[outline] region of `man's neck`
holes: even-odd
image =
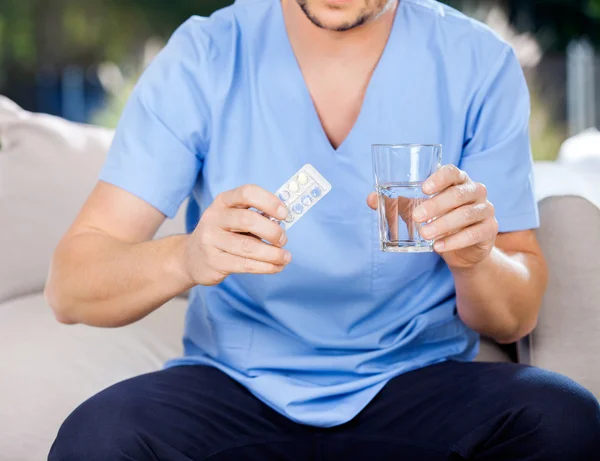
[[[360,26],[343,32],[328,30],[318,27],[310,21],[295,0],[281,0],[288,34],[290,40],[297,55],[303,55],[310,52],[312,61],[345,59],[349,58],[354,59],[370,56],[374,53],[380,54],[388,39],[394,20],[398,2],[394,1],[379,17]]]

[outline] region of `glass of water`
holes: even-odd
[[[398,145],[374,145],[372,149],[375,180],[378,199],[379,230],[380,234],[381,249],[385,252],[432,252],[434,242],[421,237],[420,230],[424,224],[414,222],[412,217],[415,209],[430,197],[422,192],[422,183],[441,167],[442,155],[442,145],[399,144]]]

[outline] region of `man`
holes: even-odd
[[[191,19],[179,29],[139,82],[125,111],[98,185],[56,251],[46,293],[59,321],[114,328],[135,322],[185,290],[192,289],[184,341],[185,357],[170,362],[164,370],[115,385],[82,405],[64,422],[50,455],[50,460],[360,460],[364,459],[591,460],[600,452],[600,412],[594,396],[565,377],[519,365],[472,363],[480,334],[510,344],[533,330],[548,276],[534,232],[539,222],[532,190],[527,87],[513,51],[485,27],[431,0],[244,0],[205,19]],[[435,196],[413,212],[417,222],[436,220],[421,230],[424,237],[436,240],[436,253],[401,255],[379,252],[370,153],[371,143],[443,143],[445,165],[424,184],[424,191]],[[288,212],[273,192],[305,163],[311,163],[333,184],[333,190],[289,234],[250,207],[283,220]],[[156,229],[191,195],[189,234],[151,241]]]

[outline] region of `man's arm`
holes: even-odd
[[[456,287],[458,312],[462,320],[470,327],[483,335],[490,337],[501,343],[513,343],[532,332],[536,325],[543,295],[547,285],[547,267],[533,230],[498,235],[495,246],[487,259],[470,268],[458,268],[453,271]]]
[[[70,324],[79,323],[104,327],[117,327],[132,323],[146,316],[169,300],[196,285],[213,285],[219,283],[230,273],[279,273],[291,259],[290,254],[281,248],[287,241],[281,227],[247,208],[253,207],[284,220],[288,212],[275,196],[255,186],[246,186],[221,194],[205,212],[196,230],[190,235],[173,236],[159,240],[151,240],[165,218],[163,214],[139,198],[115,186],[100,182],[87,201],[75,222],[59,244],[54,255],[46,290],[46,296],[59,321]],[[264,239],[274,244],[268,245],[259,239]],[[258,239],[241,233],[256,235]]]
[[[454,276],[457,293],[458,312],[462,320],[472,329],[501,343],[514,342],[530,333],[535,327],[547,282],[547,270],[546,263],[533,231],[514,232],[499,234],[494,207],[487,199],[487,190],[482,184],[474,183],[465,172],[449,164],[437,172],[422,186],[427,194],[437,194],[414,211],[414,220],[423,223],[431,222],[421,229],[421,234],[428,239],[436,240],[435,249],[445,260]],[[373,209],[377,209],[377,196],[371,193],[367,202]]]
[[[535,327],[547,281],[547,270],[544,258],[533,231],[514,232],[498,235],[498,225],[493,204],[488,201],[487,190],[483,184],[473,182],[465,172],[452,165],[447,165],[435,173],[423,185],[424,192],[435,196],[416,209],[413,214],[417,222],[428,223],[420,231],[425,238],[436,240],[434,248],[444,258],[455,278],[458,312],[462,320],[472,329],[501,343],[511,343],[530,333]]]
[[[77,219],[58,245],[54,255],[46,288],[46,296],[58,320],[64,323],[84,323],[103,327],[124,325],[142,318],[167,301],[188,289],[190,284],[178,261],[181,256],[185,237],[177,236],[155,241],[150,241],[166,217],[160,212],[133,195],[106,183],[99,183],[87,201]]]

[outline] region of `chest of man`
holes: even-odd
[[[357,62],[346,65],[338,63],[321,68],[318,64],[306,64],[302,66],[302,71],[308,91],[310,95],[324,132],[334,149],[338,148],[348,136],[358,120],[363,104],[366,93],[376,62],[373,58],[364,62]]]

